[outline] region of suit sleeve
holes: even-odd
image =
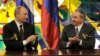
[[[67,35],[66,31],[66,27],[63,28],[65,29],[63,29],[61,38],[60,43],[60,49],[66,49],[67,47],[68,38]]]
[[[36,51],[37,49],[38,41],[38,37],[37,37],[34,43],[31,43],[33,48],[34,46]],[[35,30],[35,28],[33,24],[31,28],[32,28],[32,36],[33,34],[36,35]]]
[[[11,50],[16,50],[14,49],[19,50],[20,50],[24,48],[22,41],[11,39],[12,36],[13,38],[13,31],[12,33],[13,29],[10,29],[12,28],[7,25],[6,24],[3,28],[3,36],[4,42],[6,46],[6,49]]]
[[[87,30],[86,34],[88,34],[88,36],[86,36],[86,39],[82,39],[82,48],[87,48],[85,49],[89,48],[87,49],[93,49],[95,44],[95,35],[94,37],[95,29],[93,27],[89,27]],[[83,36],[83,38],[84,38],[84,37]]]

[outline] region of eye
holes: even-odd
[[[72,18],[77,18],[77,16],[72,16]]]
[[[23,14],[26,15],[27,15],[27,13]]]

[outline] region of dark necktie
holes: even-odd
[[[78,33],[78,28],[75,28],[76,36],[78,36],[79,32]]]
[[[20,27],[20,31],[19,29],[20,35],[20,37],[23,41],[24,39],[24,32],[22,27],[24,26],[22,25],[18,26]]]

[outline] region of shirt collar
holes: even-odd
[[[83,23],[78,26],[75,26],[75,28],[81,28],[83,25]]]
[[[16,19],[15,22],[17,26],[18,30],[20,30],[20,27],[19,26],[24,24],[20,24]],[[22,28],[24,29],[23,26]]]
[[[75,26],[75,28],[78,28],[79,33],[83,25],[83,23],[81,24],[79,26]]]
[[[20,24],[16,19],[15,22],[18,28],[20,25],[22,25],[24,24]]]

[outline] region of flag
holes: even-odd
[[[34,15],[33,10],[33,0],[16,0],[16,6],[22,6],[26,7],[26,8],[28,11],[28,20],[27,21],[32,24],[34,23],[34,18],[33,13]]]
[[[46,41],[48,45],[47,47],[51,49],[58,49],[59,48],[59,44],[58,46],[60,37],[59,23],[58,9],[58,4],[57,0],[43,0],[42,11],[42,16],[40,17],[42,17],[41,21],[42,27],[43,37]]]

